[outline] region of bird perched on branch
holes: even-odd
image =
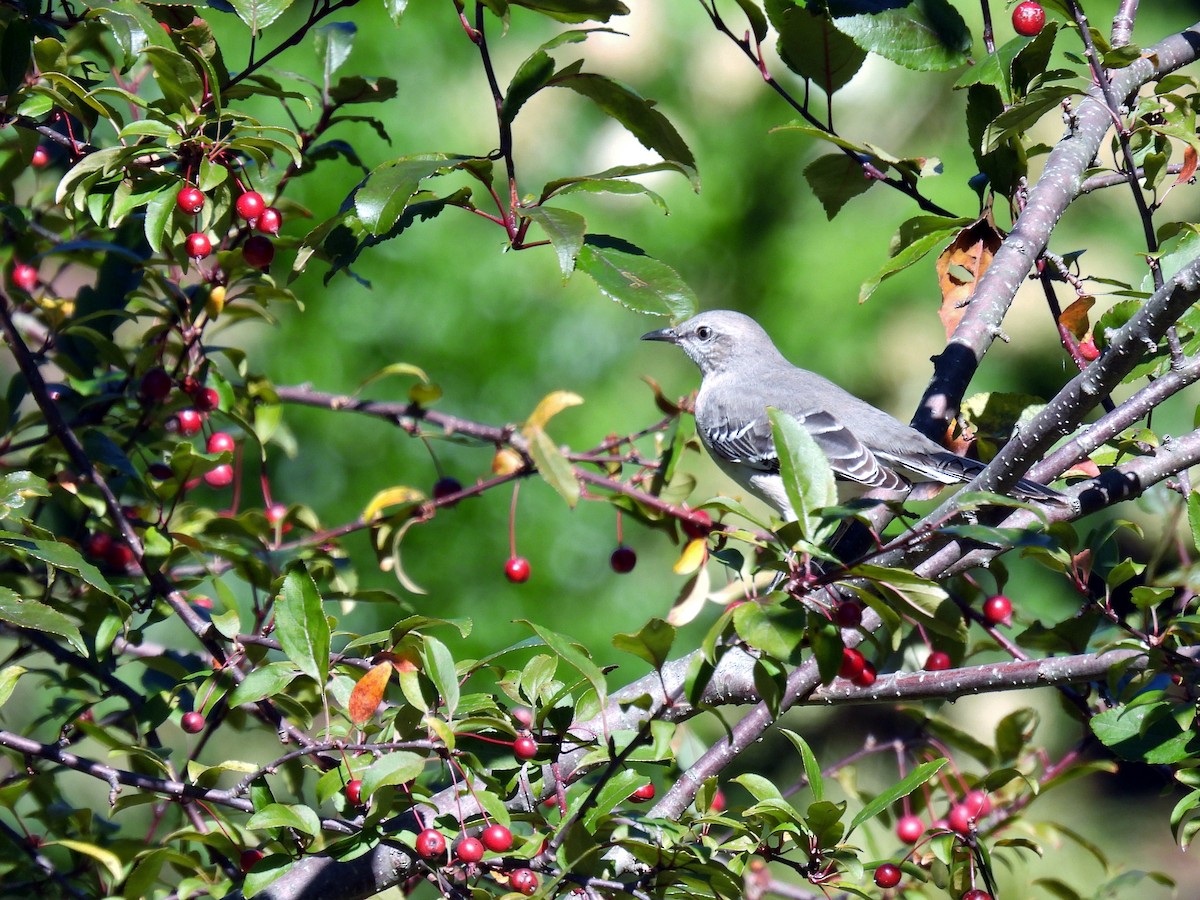
[[[676,326],[646,333],[641,339],[675,343],[697,364],[703,377],[695,404],[696,427],[702,442],[720,468],[751,493],[767,502],[789,520],[796,518],[784,488],[767,410],[774,407],[796,419],[827,457],[837,480],[876,499],[900,498],[915,485],[960,483],[970,480],[984,468],[984,463],[955,455],[907,425],[848,392],[818,374],[793,366],[778,350],[762,327],[748,316],[734,311],[716,310],[700,314]],[[1063,503],[1062,493],[1024,478],[1009,490],[1014,498]]]

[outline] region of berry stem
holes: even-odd
[[[515,518],[517,509],[520,481],[515,481],[513,487],[513,491],[510,505],[509,526],[509,537],[510,559],[516,558],[515,533]]]

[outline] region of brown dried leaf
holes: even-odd
[[[1195,176],[1197,168],[1198,158],[1197,150],[1190,145],[1185,147],[1184,152],[1184,160],[1181,170],[1174,183],[1176,186],[1188,183]]]
[[[351,693],[348,703],[348,709],[351,720],[357,725],[361,725],[371,719],[382,700],[394,665],[388,660],[373,666],[356,684]]]
[[[989,212],[970,226],[962,230],[938,258],[936,266],[942,297],[942,303],[939,313],[948,337],[952,335],[962,317],[966,303],[970,300],[978,281],[986,271],[1003,240],[1003,235],[994,225]]]
[[[1095,302],[1095,298],[1089,295],[1081,295],[1062,312],[1059,318],[1060,324],[1065,328],[1078,340],[1082,340],[1088,333],[1091,327],[1088,314]]]
[[[678,404],[666,398],[660,386],[653,378],[643,375],[642,379],[652,390],[654,394],[656,404],[660,411],[668,415],[676,415],[680,413],[680,408]]]

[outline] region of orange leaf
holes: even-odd
[[[356,684],[351,693],[348,704],[348,708],[351,720],[357,725],[361,725],[370,720],[381,702],[393,668],[391,661],[384,661],[372,667]]]
[[[1195,177],[1198,160],[1198,155],[1196,149],[1189,145],[1184,148],[1184,160],[1181,170],[1176,179],[1174,185],[1180,185],[1185,184]]]
[[[989,266],[995,253],[1001,245],[1003,236],[993,223],[989,212],[970,226],[962,230],[938,258],[936,266],[942,297],[942,303],[939,313],[948,337],[952,335],[962,317],[964,308],[973,294],[977,283]]]
[[[1090,478],[1094,478],[1100,476],[1100,470],[1096,463],[1089,458],[1079,462],[1063,473],[1063,477],[1076,476],[1085,476]]]
[[[1088,333],[1090,328],[1088,313],[1095,302],[1095,298],[1088,295],[1082,295],[1067,307],[1060,315],[1059,322],[1064,327],[1078,340],[1082,340]]]

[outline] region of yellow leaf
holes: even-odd
[[[710,579],[707,568],[701,568],[685,585],[676,599],[667,617],[668,623],[674,626],[681,626],[695,619],[703,607],[706,601],[710,584]]]
[[[393,667],[389,660],[373,666],[355,685],[348,700],[348,710],[351,720],[357,725],[361,725],[371,719],[383,698]]]
[[[689,541],[680,557],[674,565],[673,570],[676,574],[687,575],[691,574],[702,567],[706,561],[708,555],[707,540],[703,538],[696,538]]]
[[[520,454],[508,447],[503,447],[497,450],[492,463],[492,472],[496,475],[510,475],[524,468],[524,461]]]
[[[121,881],[125,875],[123,866],[119,857],[110,851],[84,841],[68,839],[53,841],[48,841],[42,846],[60,846],[93,858],[105,868],[114,881]]]
[[[442,390],[440,386],[434,383],[430,383],[420,382],[410,387],[408,394],[411,401],[419,405],[429,405],[439,400],[442,396]]]
[[[576,394],[566,391],[554,391],[544,397],[539,403],[526,422],[524,428],[526,432],[534,431],[545,427],[550,418],[567,408],[583,404],[583,398]]]
[[[227,290],[223,285],[217,285],[212,288],[206,301],[205,309],[209,319],[216,320],[224,309]]]
[[[365,521],[370,522],[386,507],[397,505],[414,505],[422,502],[426,499],[424,494],[418,490],[405,486],[395,486],[379,492],[375,495],[365,509],[362,516]]]

